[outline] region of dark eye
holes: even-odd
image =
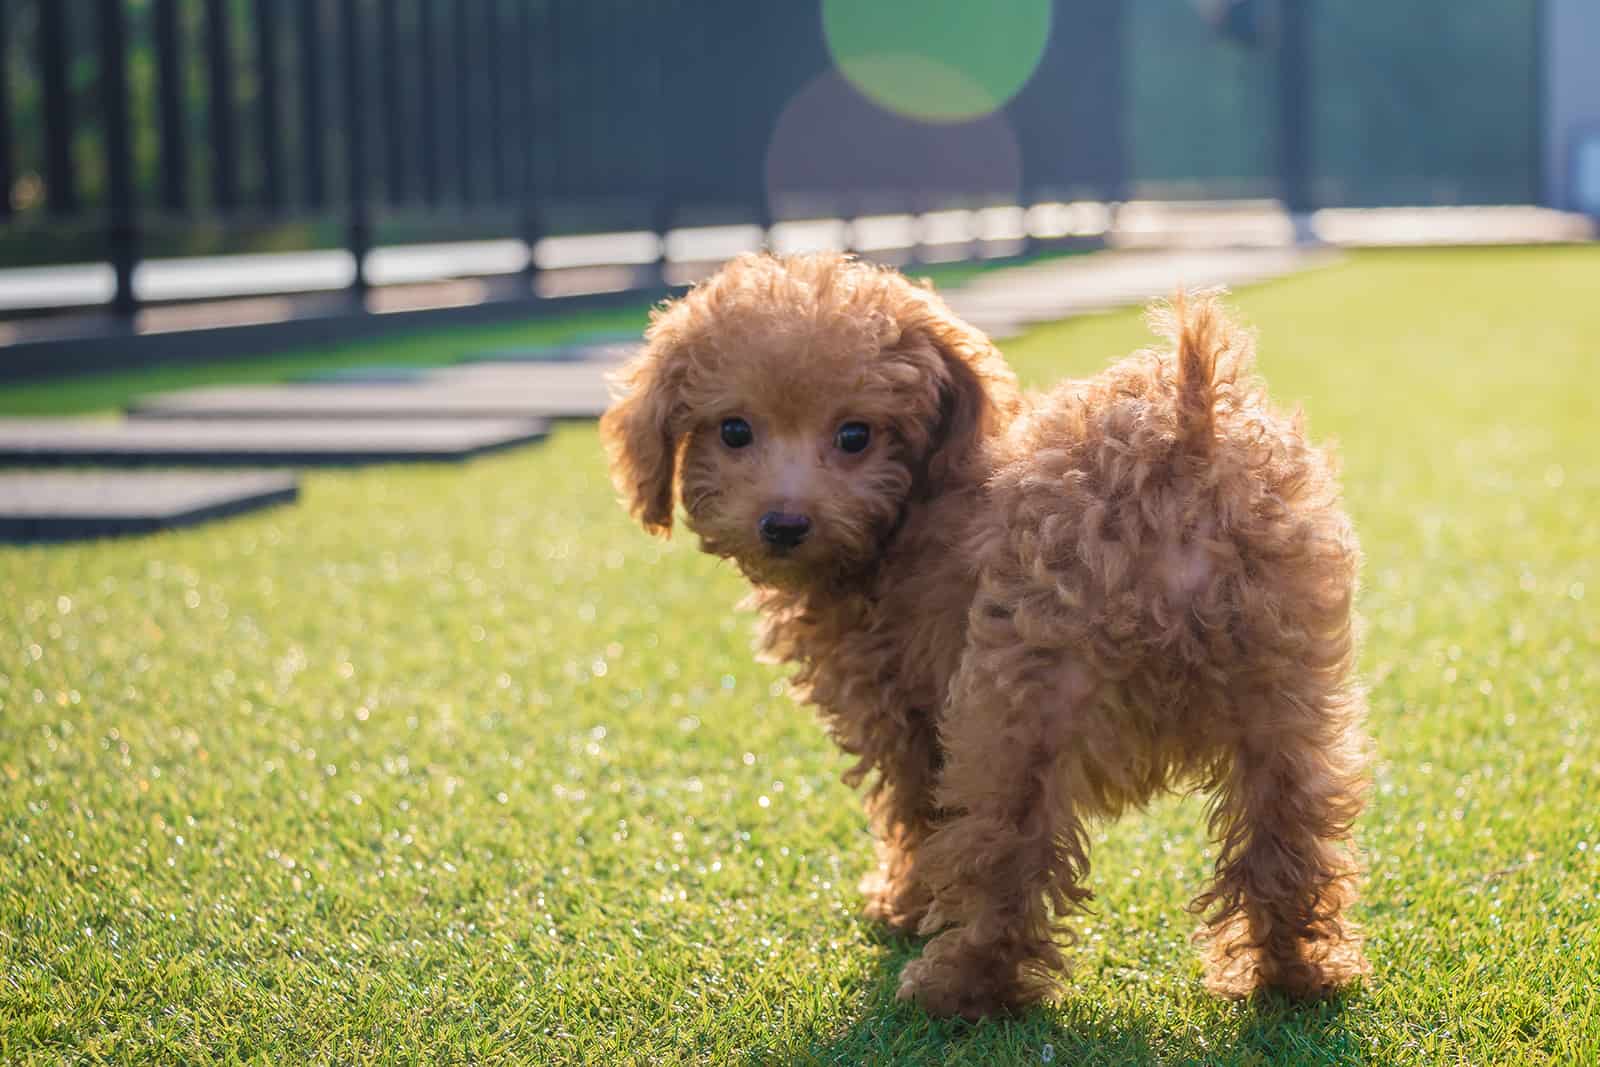
[[[732,417],[723,420],[720,429],[721,439],[728,447],[737,449],[745,447],[753,441],[753,432],[748,422],[742,418]]]
[[[847,453],[858,453],[864,450],[869,444],[871,432],[867,424],[860,422],[847,422],[841,426],[836,433],[835,440],[836,446]]]

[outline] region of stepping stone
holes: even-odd
[[[994,342],[1009,340],[1021,335],[1025,329],[1023,323],[1015,316],[1004,316],[996,314],[980,313],[981,314],[959,316],[968,324],[980,330]]]
[[[411,385],[429,383],[478,384],[494,383],[536,388],[543,386],[565,388],[594,386],[603,382],[610,365],[581,361],[563,363],[517,362],[501,363],[491,362],[425,367],[378,366],[345,368],[319,372],[290,380],[290,384],[339,385]]]
[[[186,419],[112,420],[85,418],[0,418],[0,465],[89,464],[104,466],[155,465],[190,466],[340,466],[412,461],[455,461],[540,440],[547,434],[548,422],[542,419],[492,420],[344,421],[302,418],[276,420]],[[306,386],[311,391],[341,388]]]
[[[1023,335],[1026,331],[1026,327],[1021,322],[1008,322],[990,326],[982,329],[992,342],[999,343],[1013,340]]]
[[[638,347],[643,343],[643,329],[634,331],[592,331],[575,334],[566,339],[565,345],[581,347],[626,345]]]
[[[967,321],[984,329],[986,324],[997,321],[1013,328],[1014,332],[1024,327],[1039,323],[1059,320],[1079,315],[1097,313],[1145,303],[1154,295],[1141,292],[1117,299],[1085,300],[1054,300],[1031,305],[1017,301],[988,304],[970,304],[951,309]]]
[[[485,363],[556,363],[580,362],[613,363],[629,359],[642,348],[642,344],[636,339],[629,342],[616,342],[592,344],[572,344],[559,346],[496,350],[470,354],[463,358],[462,363],[468,364]]]
[[[498,349],[466,354],[461,360],[461,364],[492,363],[518,363],[553,364],[582,362],[589,359],[586,349],[580,346],[568,345],[556,345],[511,349]]]
[[[1171,296],[1178,287],[1197,288],[1219,285],[1242,285],[1322,265],[1334,258],[1325,252],[1296,248],[1274,248],[1160,252],[1114,252],[1052,260],[986,273],[946,296],[955,313],[973,320],[1013,319],[1025,323],[1047,321],[1138,304]]]
[[[537,377],[454,380],[438,377],[412,384],[247,386],[200,388],[152,396],[138,400],[128,410],[141,421],[177,418],[188,420],[393,420],[579,418],[597,418],[610,403],[604,384],[596,374],[587,384],[570,380],[541,383]]]
[[[294,476],[280,473],[113,472],[0,472],[0,541],[19,542],[61,541],[141,533],[177,528],[296,500],[299,491]]]
[[[603,386],[608,375],[616,369],[615,365],[586,362],[557,364],[480,362],[439,368],[431,374],[428,380],[434,383],[461,385],[489,383],[512,384],[525,388],[562,390]]]
[[[291,378],[291,382],[303,384],[391,384],[410,383],[425,380],[434,368],[426,367],[395,365],[372,365],[347,367],[313,372]]]

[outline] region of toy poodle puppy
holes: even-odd
[[[1357,871],[1348,840],[1364,794],[1363,693],[1351,677],[1358,550],[1328,456],[1307,441],[1301,419],[1274,412],[1249,368],[1252,343],[1208,294],[1183,298],[1152,316],[1168,345],[1132,355],[1096,377],[1026,398],[995,348],[932,293],[892,271],[835,254],[783,257],[746,255],[653,315],[645,350],[620,373],[621,396],[600,425],[618,489],[647,531],[668,534],[678,499],[704,551],[732,560],[753,584],[766,652],[794,666],[794,690],[818,709],[839,745],[857,759],[845,780],[869,785],[881,865],[865,882],[870,916],[935,937],[901,975],[900,994],[936,1014],[974,1018],[1041,1000],[1064,968],[1060,920],[1087,900],[1089,821],[1113,816],[1170,787],[1206,789],[1218,852],[1213,881],[1192,906],[1204,916],[1208,986],[1230,996],[1270,987],[1300,998],[1326,994],[1366,972],[1358,930],[1346,916]]]

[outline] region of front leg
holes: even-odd
[[[796,696],[819,711],[833,740],[857,762],[843,777],[852,788],[871,780],[867,804],[878,844],[878,866],[862,882],[868,916],[902,930],[916,930],[931,900],[920,880],[918,854],[939,816],[933,797],[942,758],[935,712],[943,697],[942,681],[928,672],[908,673],[904,635],[877,625],[858,608],[840,604],[835,614],[783,606],[780,593],[769,593],[756,601],[768,613],[762,643],[767,656],[796,663],[799,667],[790,683]]]
[[[879,775],[869,795],[869,808],[877,841],[878,867],[863,878],[860,888],[866,896],[865,915],[903,933],[917,930],[932,900],[921,877],[920,849],[933,831],[937,815],[933,795],[942,756],[932,717],[914,711],[897,735],[887,735],[875,765]]]
[[[935,895],[923,932],[949,926],[903,972],[898,997],[918,1002],[931,1013],[975,1018],[1032,1004],[1048,995],[1066,962],[1056,940],[1056,920],[1090,896],[1080,884],[1088,869],[1087,842],[1076,789],[1086,778],[1074,762],[1073,728],[1097,690],[1088,672],[1015,647],[969,652],[958,677],[943,733],[947,762],[936,797],[953,814],[922,847],[922,876]]]

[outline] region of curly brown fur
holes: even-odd
[[[601,424],[618,488],[648,530],[667,533],[678,496],[703,549],[734,561],[754,584],[766,654],[794,665],[795,690],[819,709],[837,742],[858,760],[846,780],[867,782],[881,863],[865,882],[870,916],[936,936],[902,974],[901,993],[937,1013],[975,1017],[1042,999],[1065,966],[1059,920],[1088,898],[1088,820],[1113,816],[1162,790],[1191,784],[1211,792],[1211,828],[1221,847],[1214,882],[1193,904],[1206,918],[1208,985],[1231,996],[1271,987],[1302,998],[1326,994],[1366,972],[1358,931],[1346,916],[1357,873],[1348,838],[1363,797],[1362,693],[1351,678],[1354,592],[1359,556],[1328,457],[1308,442],[1300,420],[1275,413],[1249,369],[1253,344],[1208,294],[1177,301],[1152,316],[1169,345],[1126,358],[1097,377],[1025,399],[996,349],[926,289],[845,256],[744,257],[654,316],[646,351],[623,372],[623,394]],[[766,514],[807,515],[811,531],[797,546],[771,545],[759,533]],[[852,454],[835,441],[841,424],[868,425],[869,445]],[[719,431],[724,418],[747,420],[751,442],[730,448]]]

